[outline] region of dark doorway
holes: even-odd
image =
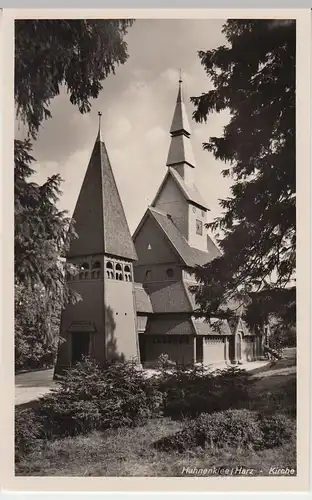
[[[237,361],[241,361],[241,335],[239,334],[237,334],[236,343],[236,359]]]
[[[140,355],[141,363],[147,362],[146,361],[146,338],[145,338],[143,333],[139,333],[139,343]]]
[[[81,333],[76,333],[72,334],[72,364],[75,364],[80,361],[84,355],[85,357],[89,355],[90,336],[89,332],[79,332]]]
[[[202,363],[203,361],[203,337],[196,337],[196,362],[198,363]]]
[[[229,358],[232,363],[235,361],[235,338],[233,335],[229,340]]]

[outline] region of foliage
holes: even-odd
[[[164,415],[172,418],[179,419],[186,417],[194,418],[203,413],[208,413],[229,408],[235,405],[239,402],[245,401],[248,397],[248,389],[251,382],[249,374],[235,367],[217,371],[213,373],[201,366],[196,366],[190,369],[180,368],[170,372],[163,372],[161,377],[158,381],[158,388],[164,395]]]
[[[51,390],[49,394],[40,399],[40,404],[38,408],[38,415],[45,421],[45,433],[50,437],[83,434],[95,429],[117,428],[125,426],[131,427],[144,424],[149,417],[158,415],[161,401],[161,396],[154,386],[134,364],[129,362],[109,362],[105,368],[99,367],[93,360],[85,359],[59,379],[59,387]]]
[[[230,111],[230,120],[221,137],[212,137],[202,147],[227,164],[222,172],[223,176],[232,178],[231,196],[219,201],[224,212],[208,226],[214,231],[221,231],[223,235],[219,242],[223,255],[195,271],[200,286],[194,290],[201,314],[208,316],[222,316],[222,307],[239,294],[248,296],[250,291],[264,290],[282,295],[284,287],[294,283],[296,240],[295,164],[295,79],[296,21],[276,20],[229,20],[224,24],[223,31],[227,44],[212,50],[199,52],[199,57],[213,86],[212,90],[192,99],[195,106],[194,118],[198,122],[206,121],[211,112]],[[282,301],[294,303],[286,291]],[[260,305],[252,311],[259,321]],[[275,313],[279,310],[280,300],[275,303]]]
[[[57,301],[53,302],[46,298],[43,287],[40,294],[38,290],[27,288],[20,284],[15,284],[15,291],[15,370],[29,370],[52,367],[55,361],[58,347],[60,312]]]
[[[248,307],[244,313],[244,319],[252,328],[260,330],[265,322],[273,325],[276,330],[278,324],[279,329],[284,329],[288,330],[294,327],[296,316],[296,286],[284,289],[277,289],[263,290],[256,293],[249,294],[250,301]]]
[[[286,324],[279,318],[274,318],[275,321],[272,320],[272,324],[270,326],[270,335],[268,340],[270,347],[278,346],[281,349],[288,347],[296,347],[296,327]]]
[[[21,457],[32,451],[37,447],[38,443],[38,439],[42,437],[42,428],[40,420],[33,409],[29,408],[27,409],[15,410],[15,457],[17,460]]]
[[[124,39],[128,28],[133,24],[132,20],[107,19],[103,20],[19,20],[15,22],[15,99],[17,115],[27,126],[32,137],[36,137],[41,123],[45,119],[52,117],[49,108],[51,100],[60,93],[60,86],[66,86],[71,103],[78,106],[81,113],[89,112],[91,108],[90,99],[97,98],[102,88],[102,81],[106,79],[108,75],[115,72],[116,66],[125,63],[128,57],[127,50],[127,45]]]
[[[257,450],[262,449],[273,448],[284,444],[294,437],[294,425],[293,420],[283,415],[275,415],[261,419],[258,413],[244,409],[230,409],[225,411],[216,412],[209,414],[202,413],[197,419],[187,423],[183,429],[174,434],[162,438],[154,443],[154,447],[163,451],[173,451],[184,452],[198,447],[207,448],[253,449]]]
[[[52,368],[55,362],[58,348],[58,340],[56,336],[50,341],[45,341],[41,333],[36,324],[32,324],[31,329],[27,329],[24,324],[23,327],[15,326],[15,371]],[[38,318],[38,323],[40,322],[40,318]]]
[[[160,355],[157,360],[157,367],[160,371],[161,373],[165,373],[168,371],[176,369],[176,363],[170,359],[168,354],[164,354],[164,353]]]
[[[61,308],[68,302],[75,303],[80,297],[67,286],[65,273],[74,273],[76,269],[60,260],[60,255],[66,251],[70,242],[75,236],[73,225],[66,213],[58,210],[56,204],[61,193],[59,189],[61,181],[60,177],[56,175],[49,179],[41,186],[29,180],[34,171],[30,166],[34,159],[31,155],[31,146],[29,141],[15,141],[15,149],[14,153],[15,161],[15,233],[14,242],[15,250],[14,254],[15,262],[15,365],[17,369],[34,366],[38,368],[51,363],[54,358],[58,333],[58,324]]]
[[[262,446],[264,448],[272,448],[283,445],[285,442],[289,442],[295,435],[295,427],[294,420],[290,418],[283,414],[277,413],[269,417],[267,416],[260,418],[260,428],[263,435]]]

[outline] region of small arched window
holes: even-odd
[[[122,268],[121,264],[117,263],[115,267],[115,279],[118,280],[123,280],[123,275]]]
[[[124,268],[124,272],[125,280],[128,281],[132,281],[132,279],[131,270],[129,265],[125,265]]]
[[[151,278],[151,270],[147,270],[145,274],[145,280],[149,281]]]
[[[98,261],[97,261],[92,264],[92,277],[95,278],[99,278],[100,276],[101,263]]]
[[[168,268],[166,271],[166,275],[167,279],[172,279],[174,276],[174,272],[172,268]]]
[[[82,279],[86,279],[88,277],[89,269],[89,263],[87,262],[83,262],[80,267],[79,278]]]
[[[111,279],[113,279],[114,275],[113,267],[113,263],[109,261],[106,264],[106,276]]]

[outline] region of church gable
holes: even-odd
[[[184,236],[188,239],[188,203],[180,188],[170,173],[167,174],[161,187],[152,205],[154,207],[171,216],[175,224]]]
[[[134,243],[140,265],[152,264],[156,265],[157,264],[180,261],[178,255],[173,249],[165,235],[148,209],[134,237]]]

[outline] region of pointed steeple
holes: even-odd
[[[73,240],[67,256],[72,257],[96,254],[106,254],[130,260],[137,260],[137,257],[116,183],[106,148],[102,138],[101,127],[101,115],[99,111],[99,126],[98,133],[73,215],[76,233],[78,234],[78,239]]]
[[[171,137],[171,142],[167,159],[166,166],[175,168],[177,171],[186,182],[192,177],[186,167],[191,168],[195,168],[195,160],[190,139],[191,131],[183,98],[182,79],[180,74],[177,99],[170,131]]]

